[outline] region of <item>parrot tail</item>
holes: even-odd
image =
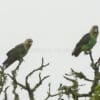
[[[76,57],[78,57],[81,52],[81,50],[79,49],[75,49],[72,53],[72,57],[74,55]]]
[[[8,57],[3,63],[4,70],[5,69],[7,68],[16,60],[11,57]]]

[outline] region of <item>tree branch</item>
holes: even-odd
[[[41,72],[39,75],[39,81],[34,87],[32,90],[32,92],[36,91],[37,88],[42,84],[44,80],[50,77],[49,75],[42,78],[41,77]]]

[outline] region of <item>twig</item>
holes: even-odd
[[[74,71],[71,67],[71,74],[70,75],[66,73],[65,75],[68,76],[74,76],[74,74],[76,78],[83,79],[87,81],[93,82],[92,81],[94,80],[88,79],[82,72],[78,72]]]
[[[59,99],[63,100],[61,98],[64,93],[61,89],[61,92],[55,93],[56,94],[51,94],[51,84],[49,83],[48,85],[49,89],[47,93],[47,98],[46,96],[45,100],[49,100],[47,99],[54,97],[59,96],[61,97],[57,99],[59,100]],[[60,90],[60,89],[59,88],[59,90]]]
[[[44,58],[42,56],[42,62],[40,67],[30,72],[26,77],[26,84],[27,82],[29,77],[37,71],[41,70],[49,65],[49,63],[45,64],[44,63]]]
[[[94,60],[92,55],[92,51],[89,52],[90,59],[92,63],[93,64],[94,64]]]
[[[42,84],[44,80],[50,77],[49,75],[42,78],[41,77],[41,72],[39,75],[39,81],[34,87],[32,90],[32,92],[36,91],[37,88]]]
[[[8,100],[7,93],[7,89],[8,91],[9,86],[7,86],[4,91],[4,95],[5,93],[4,98],[3,100]]]

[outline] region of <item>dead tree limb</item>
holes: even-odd
[[[48,66],[49,64],[50,63],[44,64],[44,58],[42,58],[42,62],[40,67],[31,71],[26,77],[25,80],[25,85],[24,85],[21,83],[17,81],[16,76],[17,75],[16,72],[18,68],[20,67],[18,66],[19,67],[15,69],[12,73],[12,75],[8,74],[7,75],[12,79],[14,86],[13,84],[14,88],[14,91],[13,91],[15,95],[17,99],[16,100],[19,100],[19,98],[17,98],[18,96],[18,95],[15,91],[17,87],[17,86],[21,86],[20,87],[28,92],[29,98],[31,100],[35,100],[34,96],[34,92],[42,85],[43,81],[50,77],[49,75],[43,77],[42,79],[41,74],[40,72],[39,75],[39,82],[35,84],[37,85],[33,86],[35,87],[31,87],[29,82],[28,81],[30,76],[34,74],[34,73],[38,71],[42,71],[43,69],[44,68]]]

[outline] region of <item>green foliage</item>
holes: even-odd
[[[96,87],[92,97],[91,96],[90,100],[100,100],[100,85],[99,83]]]

